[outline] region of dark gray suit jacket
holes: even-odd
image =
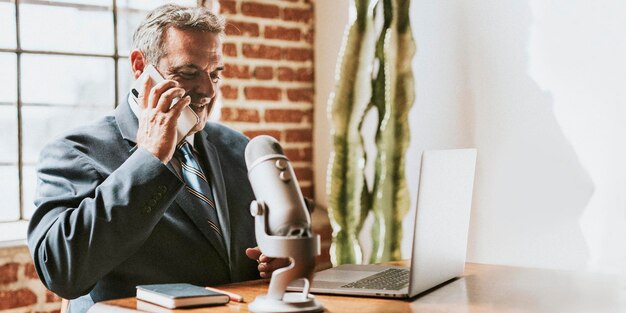
[[[190,195],[182,188],[183,184],[171,166],[164,165],[148,151],[134,147],[138,123],[127,102],[123,103],[113,113],[90,126],[79,128],[50,143],[42,150],[38,170],[38,183],[35,204],[37,208],[30,222],[28,233],[28,243],[38,275],[48,288],[63,298],[73,299],[87,294],[95,302],[116,298],[134,296],[136,284],[186,282],[198,285],[216,285],[259,278],[257,263],[245,257],[245,248],[256,246],[253,219],[249,212],[249,206],[254,197],[247,175],[243,152],[249,139],[235,131],[216,123],[208,123],[202,132],[196,134],[194,144],[209,174],[217,196],[218,212],[222,225],[229,254],[218,253],[211,241],[208,218],[203,212],[187,205]]]

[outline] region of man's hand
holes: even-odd
[[[172,158],[177,142],[177,133],[176,128],[179,117],[184,107],[189,105],[191,101],[189,96],[183,97],[186,91],[182,88],[179,88],[177,82],[172,80],[166,80],[149,89],[153,81],[149,78],[145,80],[144,90],[149,90],[149,97],[143,96],[139,98],[139,104],[142,108],[139,118],[139,125],[137,135],[137,146],[146,149],[159,159],[162,163],[167,164]],[[183,98],[170,108],[172,100],[177,97]]]
[[[260,251],[259,246],[254,248],[248,248],[245,252],[248,257],[258,262],[258,269],[262,278],[269,278],[274,270],[284,267],[290,264],[289,258],[272,258],[265,255]]]

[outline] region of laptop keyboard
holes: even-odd
[[[409,282],[409,275],[410,271],[407,269],[399,269],[391,268],[354,282],[341,286],[343,288],[375,289],[388,290],[399,290],[407,286]]]

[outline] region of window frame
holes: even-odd
[[[15,48],[0,48],[0,53],[13,53],[16,57],[16,75],[17,97],[13,102],[0,102],[0,105],[16,106],[17,118],[17,164],[9,163],[4,165],[18,165],[18,185],[19,197],[18,201],[19,216],[17,220],[0,221],[0,246],[8,244],[22,242],[26,237],[28,222],[25,212],[23,174],[24,170],[23,133],[22,126],[23,122],[22,79],[21,67],[22,67],[22,55],[48,55],[105,58],[113,60],[114,72],[114,95],[113,108],[118,107],[120,100],[120,68],[119,63],[121,59],[128,59],[130,55],[120,54],[119,49],[118,20],[120,12],[118,9],[117,0],[111,0],[109,5],[51,2],[43,0],[12,0],[15,16]],[[21,44],[20,21],[20,3],[43,5],[53,7],[68,7],[92,11],[101,10],[113,13],[113,54],[92,53],[62,52],[57,51],[22,49]],[[124,8],[129,12],[145,12],[140,9]],[[195,6],[203,6],[203,0],[197,0]],[[14,208],[1,208],[0,209],[14,210]]]

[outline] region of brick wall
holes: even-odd
[[[279,140],[292,164],[304,195],[314,199],[313,188],[313,145],[314,72],[313,55],[314,26],[313,3],[309,0],[265,0],[261,1],[243,0],[221,0],[220,11],[225,17],[227,22],[224,49],[225,67],[221,89],[222,99],[221,122],[241,131],[250,138],[263,134],[272,136]],[[330,267],[328,252],[331,233],[326,211],[319,207],[313,216],[313,231],[322,235],[322,254],[318,260],[318,268]]]
[[[305,196],[313,198],[312,143],[314,79],[313,66],[313,3],[303,0],[279,1],[223,0],[220,4],[220,11],[227,19],[227,37],[224,43],[225,69],[223,73],[224,78],[221,88],[223,107],[221,111],[221,121],[243,132],[250,137],[264,134],[272,136],[279,140],[291,161]]]
[[[26,246],[19,246],[15,247],[0,248],[0,311],[5,312],[59,312],[61,304],[60,298],[46,289],[38,278],[31,260],[28,250]]]

